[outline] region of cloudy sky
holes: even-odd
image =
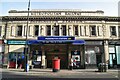
[[[90,10],[94,11],[98,10],[102,10],[104,11],[104,15],[107,16],[118,16],[118,6],[119,0],[90,0],[92,1],[88,0],[31,0],[30,10],[35,9],[78,9],[83,10],[87,10],[91,11]],[[30,0],[1,0],[0,3],[0,16],[3,16],[8,15],[8,11],[11,10],[27,10],[28,2]]]

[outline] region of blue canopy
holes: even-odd
[[[83,40],[28,40],[28,44],[30,45],[31,44],[65,44],[70,43],[76,45],[86,44],[85,43],[85,41]]]

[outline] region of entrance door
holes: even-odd
[[[62,69],[66,69],[67,67],[67,62],[68,58],[67,60],[67,54],[55,53],[51,53],[53,54],[47,54],[47,68],[52,68],[52,60],[55,59],[53,58],[57,56],[60,60],[60,68]]]
[[[101,54],[97,54],[96,56],[96,60],[97,66],[98,68],[98,64],[102,62],[102,58]]]
[[[116,68],[117,66],[117,62],[116,55],[114,54],[109,54],[109,67],[112,68]]]

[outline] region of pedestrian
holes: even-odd
[[[71,71],[73,68],[73,59],[71,57],[70,63],[70,67],[69,65]]]

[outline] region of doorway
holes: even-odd
[[[55,59],[53,58],[57,56],[60,60],[60,68],[62,69],[66,69],[68,65],[67,66],[68,61],[67,54],[65,53],[59,53],[61,52],[57,53],[53,52],[51,53],[47,53],[47,68],[52,68],[52,60]]]
[[[101,54],[96,54],[96,59],[97,66],[98,68],[99,63],[102,63],[102,58]]]

